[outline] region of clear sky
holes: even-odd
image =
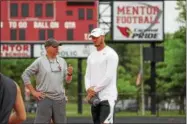
[[[165,14],[164,12],[165,16],[165,32],[169,32],[172,33],[176,31],[179,27],[180,26],[180,22],[177,22],[176,20],[179,14],[179,11],[175,9],[176,7],[176,1],[165,1]]]

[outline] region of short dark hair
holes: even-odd
[[[58,41],[53,38],[49,38],[45,43],[45,45],[44,43],[45,47],[54,46],[59,46],[59,43],[57,42]]]

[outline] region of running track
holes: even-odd
[[[186,124],[186,118],[184,117],[124,117],[120,118],[116,118],[115,122],[117,122],[114,124]],[[92,122],[91,118],[75,117],[70,117],[72,118],[68,118],[68,123],[71,124],[91,124]],[[32,118],[30,118],[26,120],[23,124],[29,124],[33,123],[34,119]]]

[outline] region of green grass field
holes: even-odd
[[[67,112],[67,116],[70,117],[91,117],[90,109],[90,105],[88,104],[84,104],[83,106],[83,110],[82,114],[79,114],[77,113],[78,109],[77,104],[68,103],[66,107],[67,109],[66,108]],[[180,115],[178,111],[160,111],[159,114],[160,117],[176,117],[180,116],[181,117],[185,117],[185,114],[181,115]],[[141,113],[142,112],[130,112],[122,111],[124,112],[120,112],[116,113],[116,117],[121,117],[136,116],[142,116]],[[146,111],[144,116],[154,116],[150,114],[152,113],[148,111],[147,111]],[[32,114],[28,113],[28,115],[27,113],[28,117],[35,117],[35,114]]]

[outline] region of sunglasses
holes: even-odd
[[[48,59],[48,56],[47,58],[50,65],[51,72],[61,72],[61,68],[60,64],[57,60],[56,58],[56,63],[53,62]]]
[[[51,72],[61,72],[61,67],[58,61],[57,60],[56,58],[56,63],[51,62],[49,61],[50,66],[51,70]]]

